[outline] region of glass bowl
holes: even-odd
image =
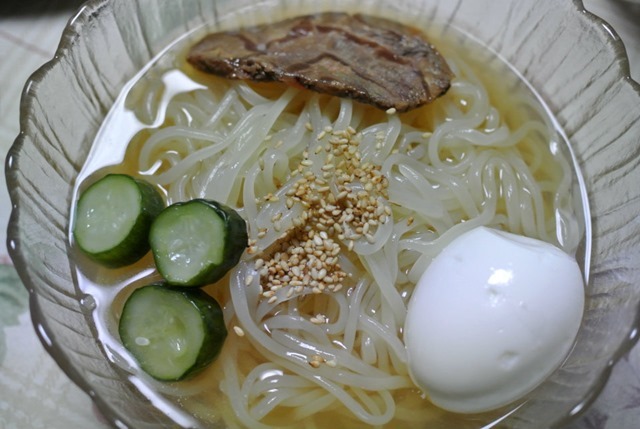
[[[33,324],[44,346],[70,378],[88,393],[113,425],[131,428],[197,426],[200,422],[177,407],[161,412],[147,386],[132,378],[114,353],[101,345],[91,316],[100,300],[84,294],[79,287],[69,249],[68,232],[74,185],[104,118],[126,82],[175,39],[188,32],[224,17],[228,11],[245,8],[248,14],[257,13],[251,0],[95,0],[87,2],[69,23],[54,59],[37,71],[26,84],[21,105],[21,131],[7,157],[6,172],[12,205],[7,246],[22,280],[29,292]],[[515,4],[509,0],[474,0],[454,2],[398,0],[391,2],[379,0],[359,2],[357,8],[407,15],[427,24],[442,25],[442,32],[452,25],[481,41],[514,67],[546,101],[568,138],[584,178],[591,213],[585,250],[588,278],[586,314],[574,349],[564,365],[530,396],[529,400],[500,423],[507,427],[543,427],[560,426],[585,409],[601,390],[614,363],[635,343],[640,311],[640,86],[630,79],[624,47],[607,23],[584,11],[581,1],[532,0]],[[292,11],[311,8],[349,9],[349,2],[280,1]],[[264,2],[265,9],[279,2]]]

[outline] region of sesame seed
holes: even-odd
[[[297,204],[303,209],[298,217],[293,218],[291,223],[282,224],[283,213],[275,213],[272,218],[272,229],[281,233],[270,251],[260,258],[264,261],[256,264],[264,298],[275,303],[275,291],[286,287],[286,296],[303,292],[305,285],[311,293],[318,294],[326,290],[335,292],[343,288],[343,280],[351,276],[340,267],[338,256],[344,247],[334,240],[341,240],[351,252],[355,246],[355,241],[365,237],[372,240],[371,231],[386,217],[384,201],[388,196],[387,191],[389,183],[381,172],[381,167],[369,161],[363,162],[359,146],[362,136],[351,127],[345,130],[334,130],[328,127],[315,136],[319,139],[324,138],[330,133],[327,143],[318,144],[303,152],[303,156],[294,172],[300,173],[286,193],[285,206],[290,209]],[[315,172],[310,169],[314,162],[321,164],[321,171]],[[308,156],[311,149],[318,157],[312,161]],[[276,196],[269,194],[263,199],[268,202]],[[257,238],[265,237],[268,231],[264,229],[264,233]],[[317,314],[314,321],[322,321]],[[321,159],[323,148],[327,153]]]
[[[300,268],[298,266],[294,266],[290,269],[291,271],[295,277],[300,277],[301,273]]]
[[[245,279],[245,285],[248,286],[252,284],[254,279],[253,275],[248,275]]]
[[[245,334],[244,330],[240,327],[236,325],[236,326],[233,327],[234,332],[240,337],[244,337],[245,335]]]
[[[326,277],[327,273],[327,270],[324,268],[322,268],[318,273],[317,278],[319,279],[317,280],[322,280]]]
[[[321,315],[320,314],[310,318],[310,321],[315,324],[320,324],[324,323],[324,319],[320,316],[323,316]]]

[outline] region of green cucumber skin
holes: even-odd
[[[225,342],[228,332],[225,324],[221,307],[215,299],[200,289],[192,289],[176,288],[186,296],[200,309],[202,321],[205,327],[206,336],[195,364],[181,379],[193,377],[203,370],[217,358]]]
[[[79,245],[84,254],[94,261],[108,268],[120,268],[135,263],[147,254],[150,249],[148,238],[149,231],[152,223],[155,218],[165,207],[164,199],[156,188],[146,181],[123,174],[108,174],[105,178],[112,176],[123,176],[132,179],[137,185],[142,197],[141,212],[131,230],[130,234],[120,244],[113,248],[103,252],[95,253],[87,252]],[[89,191],[90,187],[84,192]]]
[[[228,332],[224,321],[222,309],[217,301],[200,289],[173,288],[165,283],[153,283],[136,290],[125,304],[119,326],[119,334],[125,348],[130,351],[143,370],[158,381],[183,381],[194,377],[212,363],[218,356],[225,342]],[[178,294],[195,306],[199,312],[205,334],[196,359],[192,366],[186,368],[178,377],[165,378],[149,373],[145,370],[144,357],[135,355],[131,350],[129,344],[130,336],[127,332],[126,306],[129,301],[142,289],[150,290],[155,289],[165,292],[170,292]]]
[[[214,282],[222,278],[228,271],[239,263],[242,254],[248,245],[248,234],[245,220],[233,209],[223,204],[209,200],[199,200],[215,209],[224,220],[226,227],[227,225],[225,240],[226,245],[224,250],[223,263],[215,270],[211,273],[212,279],[208,283]]]
[[[187,281],[174,281],[168,278],[167,271],[169,270],[160,258],[159,259],[154,251],[155,264],[158,270],[168,284],[172,286],[181,287],[201,287],[208,284],[214,283],[223,278],[229,270],[238,264],[242,254],[248,245],[248,236],[245,220],[233,209],[225,205],[212,200],[202,199],[195,199],[184,202],[175,203],[166,209],[173,209],[185,206],[191,204],[203,204],[213,209],[222,219],[225,226],[225,236],[221,238],[225,244],[221,263],[217,265],[212,265]],[[150,242],[153,251],[153,226],[152,224]]]

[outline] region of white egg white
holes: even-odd
[[[514,402],[534,389],[562,364],[572,347],[582,319],[584,303],[584,283],[582,273],[575,259],[554,246],[545,242],[480,226],[455,239],[434,259],[419,281],[410,302],[404,330],[404,339],[409,361],[410,372],[415,384],[427,393],[433,403],[444,409],[460,413],[476,413],[495,409]]]

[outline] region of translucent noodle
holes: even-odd
[[[202,89],[176,95],[165,108],[164,126],[150,130],[139,149],[136,164],[149,180],[165,189],[170,203],[195,198],[211,198],[237,208],[246,220],[255,248],[229,275],[227,293],[218,293],[228,325],[241,327],[245,335],[229,341],[220,357],[220,388],[234,412],[224,417],[251,428],[292,427],[320,427],[322,419],[330,416],[338,427],[410,427],[429,418],[429,407],[415,408],[421,399],[408,374],[402,331],[412,287],[439,251],[462,232],[484,225],[538,238],[575,253],[581,235],[569,193],[574,175],[562,152],[550,150],[562,142],[538,101],[524,90],[513,94],[512,109],[520,114],[508,120],[495,105],[474,70],[453,54],[447,58],[457,76],[448,94],[433,104],[402,115],[390,114],[350,101],[277,85],[270,87],[212,78],[216,90]],[[340,240],[340,265],[350,275],[341,291],[314,294],[309,287],[276,290],[273,300],[264,298],[256,261],[267,256],[306,209],[298,204],[287,206],[287,196],[298,178],[294,172],[306,154],[313,175],[322,176],[326,150],[333,132],[354,129],[362,161],[376,165],[389,184],[387,198],[378,196],[380,205],[391,210],[385,222],[371,228],[370,238],[360,237],[351,245],[347,239]],[[138,116],[149,119],[163,85],[152,83]],[[322,324],[310,321],[319,314],[327,318]],[[309,364],[316,356],[322,364],[317,367]],[[355,191],[365,189],[354,181]]]

